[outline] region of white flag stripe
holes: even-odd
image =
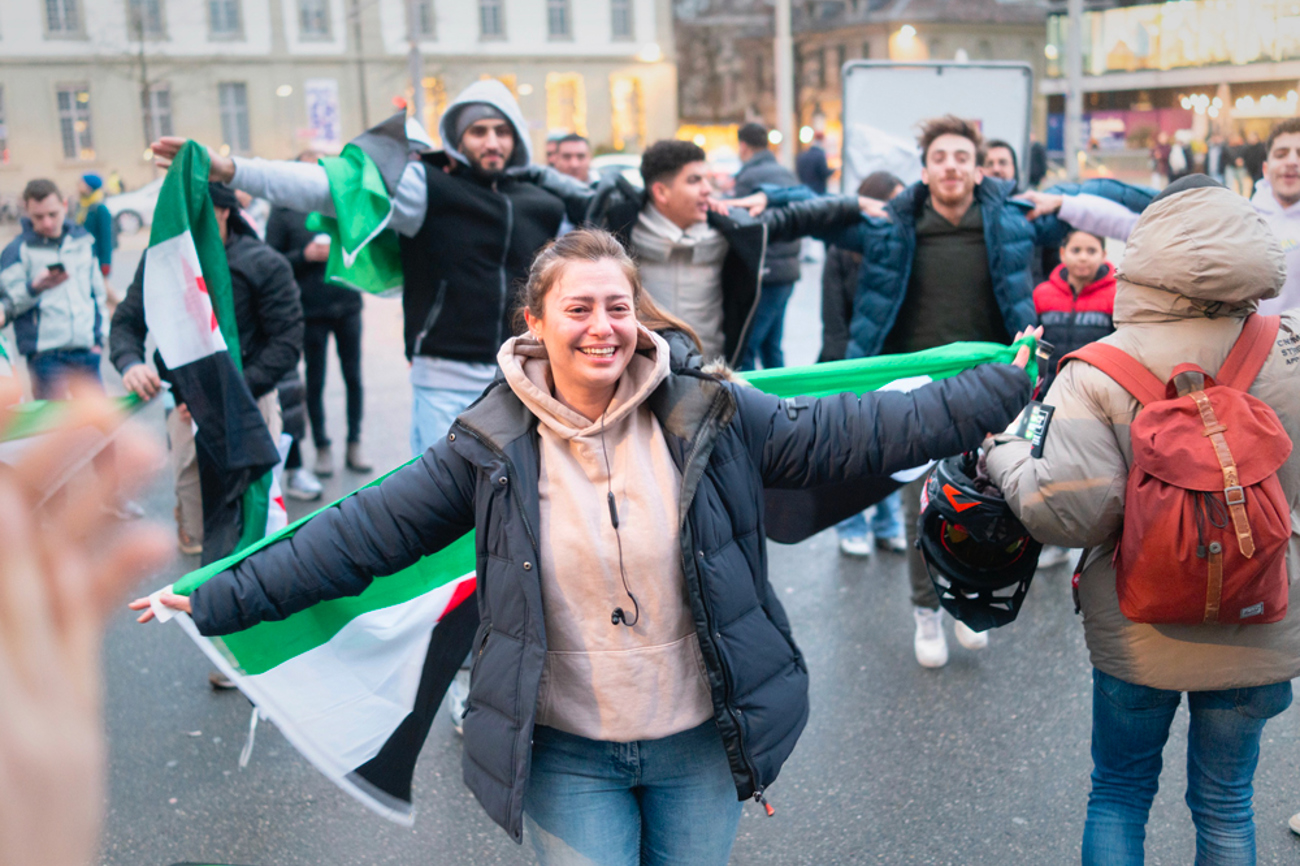
[[[216,322],[210,298],[202,283],[203,273],[191,233],[188,229],[180,234],[148,248],[144,281],[144,308],[148,330],[154,336],[163,359],[169,368],[175,369],[227,348]]]

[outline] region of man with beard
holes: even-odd
[[[444,150],[412,149],[391,198],[393,210],[388,225],[398,234],[404,282],[405,351],[412,365],[413,410],[409,444],[417,456],[447,432],[453,420],[491,383],[497,371],[496,352],[513,331],[514,287],[523,283],[536,250],[557,234],[565,211],[560,199],[535,185],[507,175],[506,169],[529,164],[528,126],[513,95],[497,80],[482,80],[468,86],[446,110],[439,124]],[[323,167],[283,161],[212,156],[211,176],[278,205],[309,212],[335,213],[326,172]],[[185,140],[163,138],[152,150],[165,166]]]
[[[1276,124],[1270,132],[1266,147],[1267,157],[1262,167],[1263,179],[1257,186],[1251,199],[1252,206],[1265,220],[1281,245],[1287,264],[1286,280],[1278,297],[1260,301],[1259,312],[1268,316],[1300,306],[1300,118],[1289,118]],[[1061,196],[1042,193],[1030,193],[1025,196],[1035,204],[1033,218],[1044,214],[1055,214],[1075,227],[1098,235],[1126,241],[1141,212],[1098,196],[1086,194]]]

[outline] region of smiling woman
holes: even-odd
[[[1027,401],[1031,384],[1022,369],[993,363],[905,394],[881,392],[788,402],[697,369],[676,335],[660,336],[655,329],[690,331],[654,308],[642,290],[635,264],[612,234],[579,229],[545,247],[530,268],[519,331],[496,355],[503,375],[418,460],[300,526],[290,546],[272,544],[198,586],[191,595],[194,622],[203,635],[226,634],[300,610],[300,601],[360,594],[374,578],[393,575],[474,530],[479,623],[464,728],[464,779],[486,810],[518,842],[527,836],[542,866],[618,862],[722,866],[729,858],[744,800],[763,798],[808,720],[808,671],[766,572],[764,488],[814,487],[879,476],[975,447],[988,429],[1002,429]]]

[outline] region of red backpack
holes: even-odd
[[[1191,363],[1178,366],[1165,384],[1131,356],[1109,344],[1093,343],[1063,358],[1083,360],[1109,376],[1143,405],[1131,427],[1133,459],[1127,483],[1122,536],[1116,550],[1117,590],[1122,614],[1137,623],[1234,625],[1277,622],[1286,616],[1289,586],[1285,556],[1291,535],[1290,506],[1276,474],[1293,450],[1291,441],[1273,409],[1247,393],[1276,342],[1280,318],[1252,315],[1215,378]]]

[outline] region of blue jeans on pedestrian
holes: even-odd
[[[417,457],[447,434],[456,417],[481,395],[482,391],[473,391],[435,388],[413,385],[413,400],[410,441],[413,456]]]
[[[92,378],[96,382],[103,383],[100,371],[101,353],[87,349],[55,349],[27,356],[28,369],[31,379],[34,399],[59,399],[69,397],[64,381],[70,375]]]
[[[1127,866],[1144,863],[1145,828],[1162,767],[1162,751],[1183,693],[1131,684],[1094,668],[1092,751],[1094,766],[1083,841],[1083,866]],[[1256,862],[1255,831],[1252,806],[1254,773],[1258,762],[1261,734],[1266,721],[1286,710],[1293,698],[1290,681],[1265,686],[1188,693],[1190,716],[1187,763],[1188,788],[1185,797],[1197,829],[1196,866],[1253,866]]]
[[[624,743],[596,741],[539,725],[534,730],[531,772],[524,802],[525,834],[543,866],[726,866],[736,835],[743,804],[739,801],[724,746],[714,723],[710,721],[690,730],[659,739]]]
[[[762,363],[763,370],[784,367],[784,359],[781,347],[786,308],[794,289],[794,283],[788,284],[763,284],[758,304],[754,312],[740,366],[742,370],[756,370],[756,361]]]
[[[896,491],[877,504],[870,520],[870,531],[877,538],[892,538],[904,535],[901,519],[901,494]],[[848,517],[836,525],[839,538],[854,537],[864,537],[868,531],[867,510]]]

